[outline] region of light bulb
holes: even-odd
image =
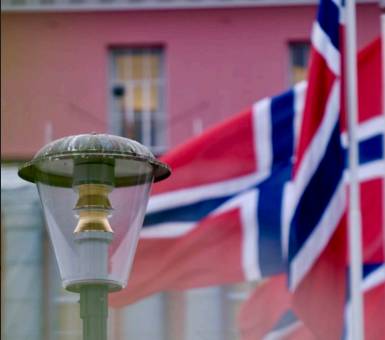
[[[112,189],[110,186],[103,184],[81,184],[76,188],[78,192],[79,196],[78,200],[74,209],[77,213],[79,220],[74,232],[77,233],[88,231],[94,231],[113,232],[108,219],[112,210],[108,195]]]

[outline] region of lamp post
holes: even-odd
[[[37,184],[49,234],[53,245],[64,288],[70,291],[80,293],[80,315],[83,320],[83,340],[105,340],[107,336],[107,292],[120,290],[126,285],[144,216],[152,183],[166,178],[171,174],[168,166],[156,159],[147,148],[135,141],[126,138],[104,134],[85,134],[66,137],[52,142],[41,149],[32,160],[21,167],[18,173],[21,178]]]

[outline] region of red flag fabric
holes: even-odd
[[[385,266],[384,264],[376,270],[364,281],[364,315],[365,335],[365,339],[372,340],[385,340],[385,325],[384,321],[385,301]]]
[[[257,286],[252,294],[241,306],[238,317],[238,326],[241,337],[241,340],[315,340],[316,338],[312,332],[302,321],[295,317],[292,311],[292,294],[288,291],[285,274],[265,280],[261,285]],[[365,339],[374,340],[383,340],[385,333],[385,324],[383,321],[385,306],[385,264],[380,265],[364,266],[365,277],[362,286],[364,302]],[[345,320],[346,324],[345,328],[347,332],[342,339],[350,340],[351,336],[348,332],[348,324],[349,320]],[[369,273],[365,273],[365,267],[373,267]],[[350,301],[346,301],[346,308],[348,311]]]
[[[238,316],[238,327],[242,340],[314,340],[316,339],[309,329],[302,322],[296,318],[292,312],[292,296],[287,287],[287,276],[284,274],[267,279],[257,286],[252,294],[241,306]]]
[[[242,306],[239,313],[238,320],[238,326],[243,340],[252,340],[261,339],[272,330],[278,320],[291,306],[291,295],[287,288],[287,278],[285,274],[280,275],[266,280],[257,286],[254,292]]]

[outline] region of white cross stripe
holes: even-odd
[[[256,168],[260,171],[264,173],[269,173],[270,172],[273,159],[272,143],[271,141],[272,135],[271,116],[270,112],[271,104],[271,98],[266,98],[255,103],[252,108],[253,131],[255,152],[254,153],[256,157]]]
[[[176,238],[185,235],[197,226],[197,223],[193,222],[183,222],[177,221],[179,222],[170,222],[157,224],[153,226],[149,227],[142,228],[140,234],[140,238]]]
[[[376,287],[377,286],[385,283],[385,264],[383,264],[378,268],[376,269],[372,272],[366,277],[364,278],[362,286],[363,291],[365,292]]]
[[[147,213],[151,213],[186,205],[195,203],[203,200],[231,195],[235,194],[261,182],[267,178],[268,173],[261,173],[255,172],[248,175],[208,184],[197,186],[190,188],[182,189],[151,196],[147,209]]]
[[[340,56],[340,52],[335,48],[330,39],[328,35],[322,29],[318,22],[315,22],[313,26],[312,37],[312,45],[317,52],[322,55],[331,71],[337,76],[340,76],[341,72]]]
[[[358,142],[373,137],[377,135],[384,134],[385,119],[384,115],[381,115],[361,123],[356,127],[356,138]],[[341,143],[346,149],[348,145],[348,136],[346,131],[341,136]]]
[[[298,138],[300,134],[300,130],[302,125],[303,112],[305,103],[305,99],[307,86],[307,82],[303,81],[303,82],[297,84],[294,88],[294,137],[295,141],[294,145],[294,149],[296,149],[298,142]]]

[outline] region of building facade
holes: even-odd
[[[245,108],[261,98],[279,93],[306,76],[306,67],[309,56],[309,37],[316,9],[315,2],[306,0],[102,0],[7,0],[2,2],[1,27],[1,91],[2,103],[1,124],[2,192],[1,226],[2,238],[2,337],[7,340],[14,339],[74,340],[81,338],[78,296],[62,291],[53,253],[46,237],[36,189],[15,177],[17,163],[31,158],[39,148],[50,141],[68,135],[93,132],[105,132],[122,135],[139,140],[159,155]],[[156,339],[187,340],[200,338],[233,340],[238,338],[234,316],[239,305],[251,287],[246,285],[209,288],[158,294],[135,305],[110,313],[110,339]],[[380,34],[380,11],[376,2],[363,1],[358,4],[358,46],[362,47]],[[14,324],[18,318],[29,322]]]

